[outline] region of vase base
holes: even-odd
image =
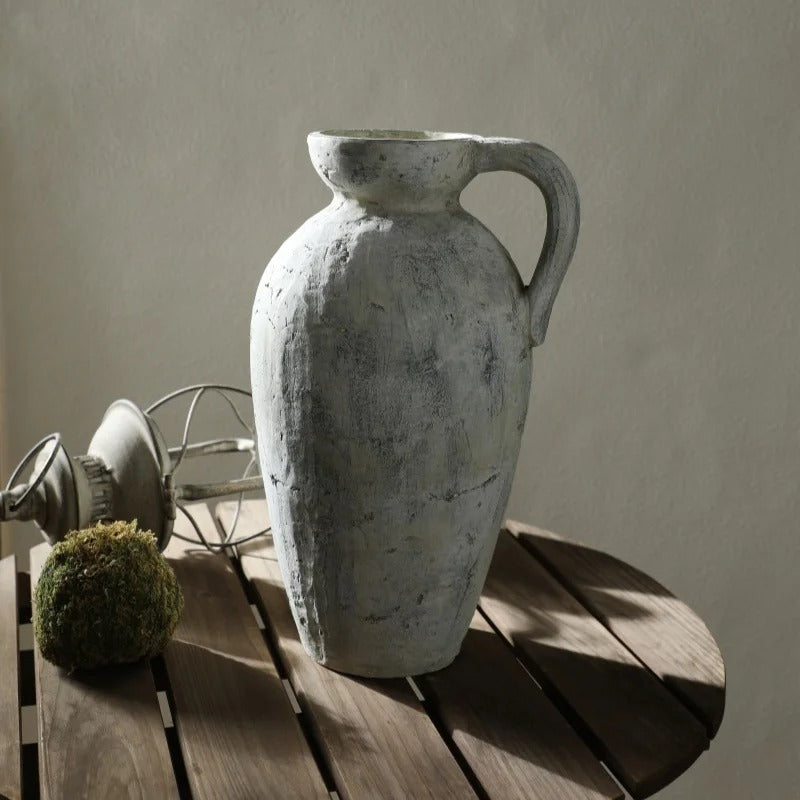
[[[408,658],[400,662],[396,659],[382,663],[373,661],[369,662],[361,662],[355,659],[341,658],[319,658],[312,653],[308,653],[315,661],[330,670],[348,675],[365,678],[381,678],[385,679],[400,678],[438,671],[448,666],[454,661],[460,650],[460,646],[445,654],[426,654],[414,659]]]

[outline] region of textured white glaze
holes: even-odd
[[[473,614],[488,569],[514,473],[527,407],[531,376],[531,310],[534,305],[505,249],[482,224],[460,207],[457,196],[478,170],[494,168],[486,154],[523,145],[455,135],[415,138],[372,132],[371,137],[312,134],[308,142],[314,167],[334,191],[334,200],[286,241],[269,263],[255,297],[251,333],[251,369],[260,456],[278,556],[302,642],[314,659],[335,669],[368,676],[409,675],[441,668],[455,657]],[[574,245],[578,219],[570,217],[566,261],[544,275],[554,258],[547,245],[537,272],[554,296]],[[552,231],[550,249],[566,240]]]

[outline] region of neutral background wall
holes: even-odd
[[[175,386],[211,378],[247,384],[249,311],[262,266],[285,237],[328,199],[304,151],[307,131],[323,127],[412,127],[529,137],[555,148],[574,171],[582,195],[584,224],[576,257],[556,305],[546,345],[536,352],[532,403],[509,513],[607,548],[655,575],[697,609],[720,641],[728,668],[729,706],[719,738],[691,771],[660,796],[667,798],[795,798],[800,790],[800,605],[797,598],[800,441],[800,349],[797,198],[800,192],[800,15],[795,2],[338,2],[78,2],[33,0],[0,4],[0,248],[7,418],[3,444],[11,464],[42,434],[60,428],[72,453],[81,453],[109,401],[123,395],[144,403]],[[516,176],[494,175],[478,179],[465,193],[464,204],[494,229],[528,276],[542,236],[543,204],[531,185]],[[229,426],[221,406],[208,405],[208,425]]]

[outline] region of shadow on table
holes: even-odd
[[[518,641],[545,642],[589,655],[606,654],[608,642],[612,652],[621,644],[654,669],[668,689],[704,721],[712,737],[718,729],[724,708],[725,670],[716,642],[699,616],[651,577],[614,557],[579,544],[523,532],[518,542],[507,533],[501,533],[480,603],[489,618],[495,619],[506,635]],[[606,643],[592,627],[594,618],[608,631]]]
[[[643,620],[653,616],[653,610],[645,598],[673,596],[659,584],[633,568],[606,554],[571,542],[547,539],[525,534],[518,539],[505,531],[500,531],[495,555],[483,593],[492,595],[502,588],[502,594],[513,598],[518,607],[543,611],[564,610],[564,604],[559,592],[535,581],[542,568],[582,605],[602,608],[604,617]],[[574,559],[584,566],[580,580],[565,576],[562,566]],[[634,574],[642,577],[640,584],[634,591],[631,579]],[[637,602],[637,594],[643,595],[642,602]],[[501,550],[505,555],[505,560],[498,557]]]
[[[151,694],[145,694],[141,691],[143,675],[147,679],[150,669],[149,660],[141,660],[133,663],[109,666],[86,670],[77,670],[71,673],[60,669],[60,679],[77,684],[87,693],[101,696],[109,707],[148,705],[152,706],[153,698]]]
[[[536,686],[504,641],[495,632],[471,629],[453,666],[418,679],[426,699],[424,705],[467,757],[465,741],[476,739],[536,768],[537,778],[523,775],[517,784],[522,787],[551,783],[556,794],[569,783],[589,789],[606,785],[607,777],[586,749],[576,755],[575,726],[596,752],[631,783],[625,769],[559,697],[548,686],[549,698]],[[665,694],[646,667],[612,662],[576,651],[544,644],[529,651],[556,673],[568,674],[579,691],[597,691],[597,713],[606,716],[613,728],[615,718],[625,722],[625,714],[619,714],[620,703],[630,702],[629,714],[647,713],[646,704],[653,690]],[[665,785],[686,769],[708,745],[698,724],[667,696],[667,706],[677,709],[678,727],[665,734],[660,728],[665,716],[624,731],[624,747],[632,748],[635,757],[645,765],[644,786]],[[300,642],[282,585],[267,579],[254,580],[272,625],[277,625],[282,648],[291,651],[295,658],[307,659]],[[404,680],[370,680],[344,675],[313,665],[323,683],[329,683],[332,692],[345,691],[340,685],[359,684],[365,691],[379,693],[398,703],[421,710]],[[538,616],[536,628],[521,628],[516,637],[539,642],[558,634],[559,626],[552,614]],[[667,754],[668,762],[663,766],[661,744],[672,741],[676,752]],[[363,746],[363,736],[356,727],[350,731],[354,745]],[[523,581],[516,589],[530,597],[531,584]],[[472,762],[473,771],[480,774],[480,765]],[[343,722],[333,718],[329,723],[335,727]],[[625,697],[626,686],[631,685],[631,697]],[[525,766],[516,765],[517,772],[526,773]]]
[[[708,744],[699,723],[667,695],[644,665],[620,663],[582,651],[584,644],[591,651],[591,642],[559,641],[563,634],[564,599],[544,582],[536,586],[528,559],[541,560],[505,534],[507,561],[501,574],[488,581],[484,593],[514,615],[522,608],[513,637],[516,642],[526,641],[524,661],[546,690],[547,700],[496,633],[471,628],[460,655],[451,667],[420,679],[428,708],[456,741],[478,740],[536,768],[536,773],[589,788],[597,785],[596,761],[575,755],[575,729],[627,784],[642,793],[664,786],[688,768]],[[178,709],[178,714],[212,714],[233,730],[244,730],[249,737],[268,717],[268,709],[287,700],[278,681],[266,691],[263,670],[244,653],[214,639],[202,645],[178,642],[181,661],[204,677],[203,692],[209,699]],[[330,694],[331,702],[312,705],[313,727],[349,746],[366,749],[379,758],[362,729],[335,712],[338,693],[376,693],[417,712],[424,713],[405,680],[369,680],[331,672],[309,661],[313,675]],[[607,555],[581,545],[549,539],[544,544],[560,561],[574,559],[601,565],[581,587],[584,592],[597,592],[607,614],[633,619],[652,617],[653,611],[628,596],[614,596],[613,590],[630,591],[632,568]],[[282,584],[274,579],[257,578],[252,582],[259,594],[273,644],[278,643],[284,662],[305,658]],[[704,697],[710,708],[724,705],[724,688],[668,676],[664,682],[685,694]],[[225,684],[240,687],[243,696],[261,701],[230,704],[220,686],[220,675],[226,675]],[[642,578],[642,603],[646,603],[652,586],[654,597],[671,596],[663,587],[635,570]],[[660,691],[668,700],[657,714],[652,713],[653,696]],[[199,553],[191,568],[203,569]],[[590,614],[578,604],[573,614]],[[571,707],[577,696],[580,708]]]
[[[518,654],[545,692],[534,683],[498,634],[472,627],[455,662],[443,670],[419,678],[420,685],[459,747],[468,746],[472,738],[533,766],[533,773],[543,772],[589,789],[597,784],[598,775],[587,759],[590,750],[607,764],[628,790],[643,795],[664,787],[687,769],[709,745],[704,725],[664,689],[644,665],[621,663],[580,652],[577,642],[575,650],[537,641],[537,633],[524,631],[515,636],[517,642],[526,641],[525,651]],[[724,704],[724,689],[684,680],[694,690],[705,693],[710,703]],[[543,780],[541,773],[537,779],[527,775],[533,786]],[[575,740],[576,732],[589,749],[583,748]],[[518,765],[513,769],[526,773],[525,767]],[[554,777],[553,789],[559,788]]]

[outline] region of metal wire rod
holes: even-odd
[[[166,403],[184,394],[190,393],[202,388],[205,389],[214,389],[224,391],[229,391],[247,396],[252,397],[252,393],[248,390],[238,387],[230,385],[217,383],[203,383],[186,386],[174,391],[162,397],[149,406],[144,412],[150,414]]]
[[[195,544],[201,544],[209,550],[212,551],[234,547],[238,546],[264,535],[270,531],[272,527],[268,527],[258,532],[235,540],[219,542],[209,542],[203,534],[195,519],[183,505],[178,504],[177,507],[189,521],[198,536],[199,541],[173,532],[173,536],[183,541]]]
[[[238,496],[236,508],[230,527],[225,537],[226,542],[232,540],[239,521],[244,497],[244,493],[240,492]],[[257,459],[254,454],[251,458],[242,475],[242,478],[247,478],[252,468],[257,465]],[[263,478],[262,480],[262,488],[263,486]]]
[[[241,437],[232,437],[215,439],[194,443],[187,446],[185,452],[185,457],[190,458],[200,456],[223,453],[246,452],[253,452],[255,448],[255,440]],[[182,446],[170,447],[168,452],[172,459],[182,451]]]
[[[187,484],[176,487],[175,492],[176,499],[194,501],[263,489],[263,480],[261,476],[248,477],[212,484],[203,484],[199,485]]]
[[[244,419],[236,406],[231,399],[225,392],[229,391],[252,397],[252,393],[250,391],[233,386],[223,384],[209,383],[204,383],[185,387],[182,388],[162,397],[146,409],[145,413],[150,414],[157,409],[166,403],[183,395],[194,391],[202,394],[207,391],[212,391],[222,397],[230,407],[240,424],[249,432],[252,437],[255,437],[254,430]]]

